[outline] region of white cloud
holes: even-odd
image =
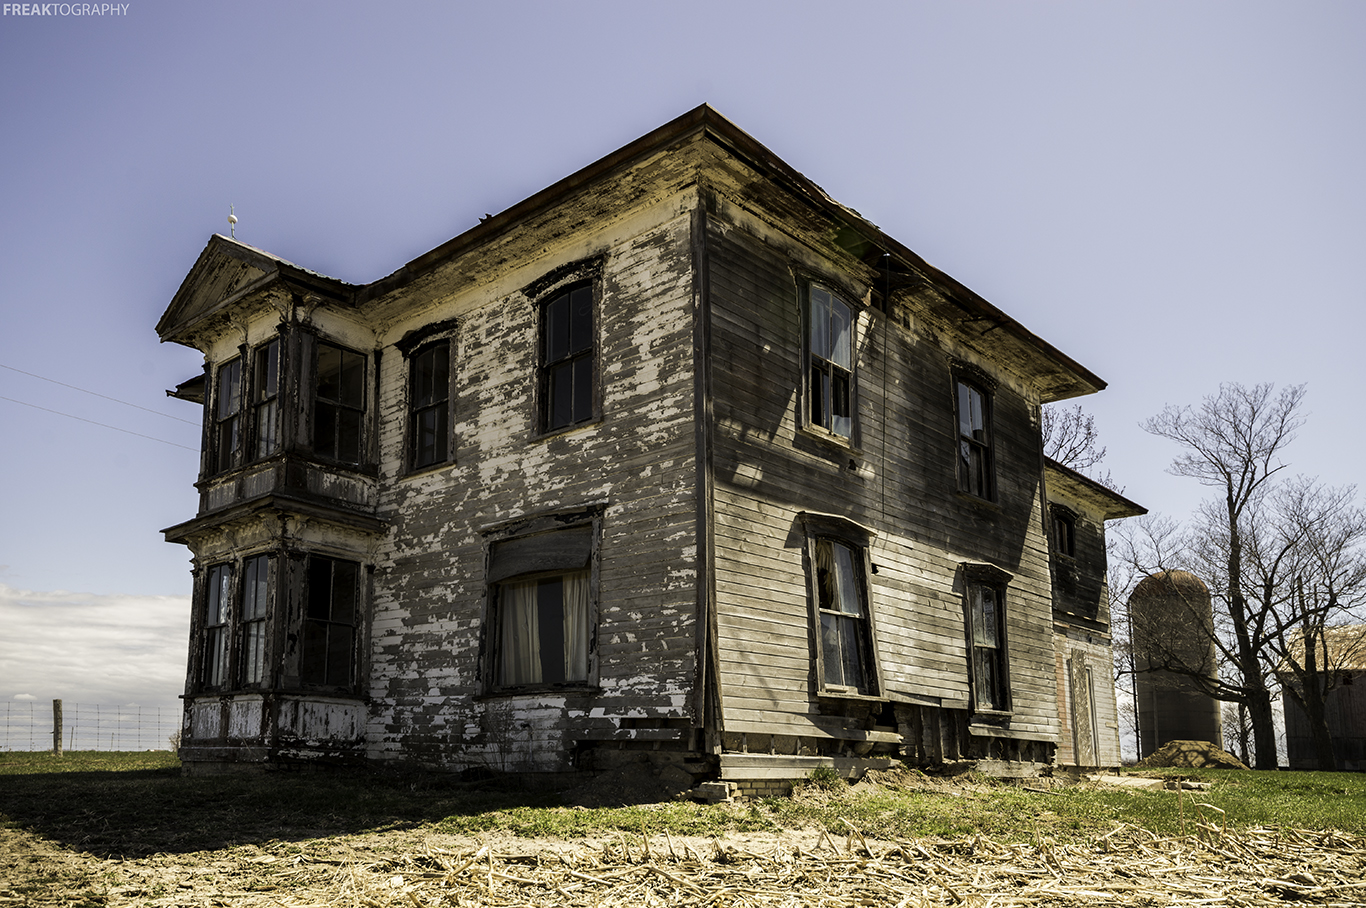
[[[33,591],[16,589],[0,583],[0,661],[0,699],[49,701],[62,698],[65,703],[156,706],[178,709],[178,695],[183,692],[190,610],[189,596],[102,595],[62,591]]]

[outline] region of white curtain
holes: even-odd
[[[538,604],[538,581],[502,584],[499,591],[501,616],[499,686],[513,686],[538,683],[542,680]]]
[[[564,612],[564,653],[566,681],[584,681],[588,677],[589,601],[589,572],[566,574],[563,578]]]

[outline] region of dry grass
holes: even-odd
[[[118,772],[67,763],[60,776],[16,759],[0,760],[0,906],[409,906],[697,906],[1023,906],[1366,905],[1366,838],[1357,827],[1364,805],[1357,777],[1329,774],[1209,774],[1205,791],[1118,791],[1040,781],[1022,790],[968,777],[944,780],[909,771],[882,774],[858,786],[810,786],[789,800],[707,807],[666,803],[602,810],[511,802],[507,793],[467,790],[440,780],[358,780],[329,775],[241,779],[187,779],[143,759]],[[1313,831],[1291,827],[1283,817],[1325,817]],[[1347,801],[1345,813],[1317,814],[1303,806]],[[1262,814],[1279,812],[1275,827]],[[948,813],[966,822],[943,823]]]

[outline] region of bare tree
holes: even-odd
[[[1220,604],[1228,639],[1222,644],[1235,672],[1233,677],[1220,680],[1209,693],[1219,699],[1245,704],[1252,728],[1256,768],[1276,769],[1277,753],[1271,691],[1264,666],[1268,616],[1250,607],[1245,574],[1244,534],[1252,511],[1266,493],[1269,481],[1286,467],[1280,455],[1304,422],[1300,410],[1305,390],[1303,385],[1286,387],[1276,394],[1269,383],[1246,387],[1232,382],[1221,386],[1217,394],[1206,397],[1198,408],[1169,406],[1142,425],[1147,432],[1176,442],[1182,449],[1169,468],[1172,474],[1189,477],[1218,490],[1222,499],[1205,510],[1205,560],[1214,554],[1222,564],[1220,584],[1211,584],[1211,593]],[[1191,678],[1207,677],[1202,667],[1188,666]],[[1170,670],[1182,671],[1181,665],[1169,665]]]
[[[1366,597],[1366,513],[1355,503],[1355,488],[1323,487],[1311,480],[1299,479],[1278,490],[1274,504],[1279,548],[1287,551],[1278,589],[1265,595],[1273,629],[1268,655],[1288,699],[1298,707],[1308,724],[1319,770],[1340,769],[1327,720],[1328,694],[1340,684],[1345,667],[1359,663],[1366,650],[1366,634],[1360,626],[1344,626],[1344,622],[1357,619]]]
[[[1048,404],[1042,408],[1041,429],[1045,454],[1055,461],[1089,476],[1112,490],[1123,491],[1115,485],[1109,470],[1102,476],[1091,474],[1105,458],[1108,450],[1099,444],[1099,436],[1092,416],[1084,411],[1079,403],[1068,406]]]

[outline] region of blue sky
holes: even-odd
[[[1175,451],[1137,426],[1168,403],[1194,403],[1224,382],[1308,383],[1310,421],[1288,453],[1294,469],[1337,485],[1356,481],[1366,443],[1361,404],[1366,182],[1366,4],[1229,2],[623,3],[180,3],[129,0],[125,16],[0,16],[0,398],[0,696],[173,704],[182,674],[190,581],[186,550],[164,543],[158,531],[195,514],[196,411],[162,393],[201,368],[197,352],[157,342],[153,327],[198,254],[235,205],[238,238],[315,270],[356,283],[372,280],[705,100],[825,189],[1107,380],[1111,388],[1087,401],[1111,454],[1106,465],[1134,500],[1183,519],[1205,490],[1163,471]],[[62,658],[34,658],[56,633]]]

